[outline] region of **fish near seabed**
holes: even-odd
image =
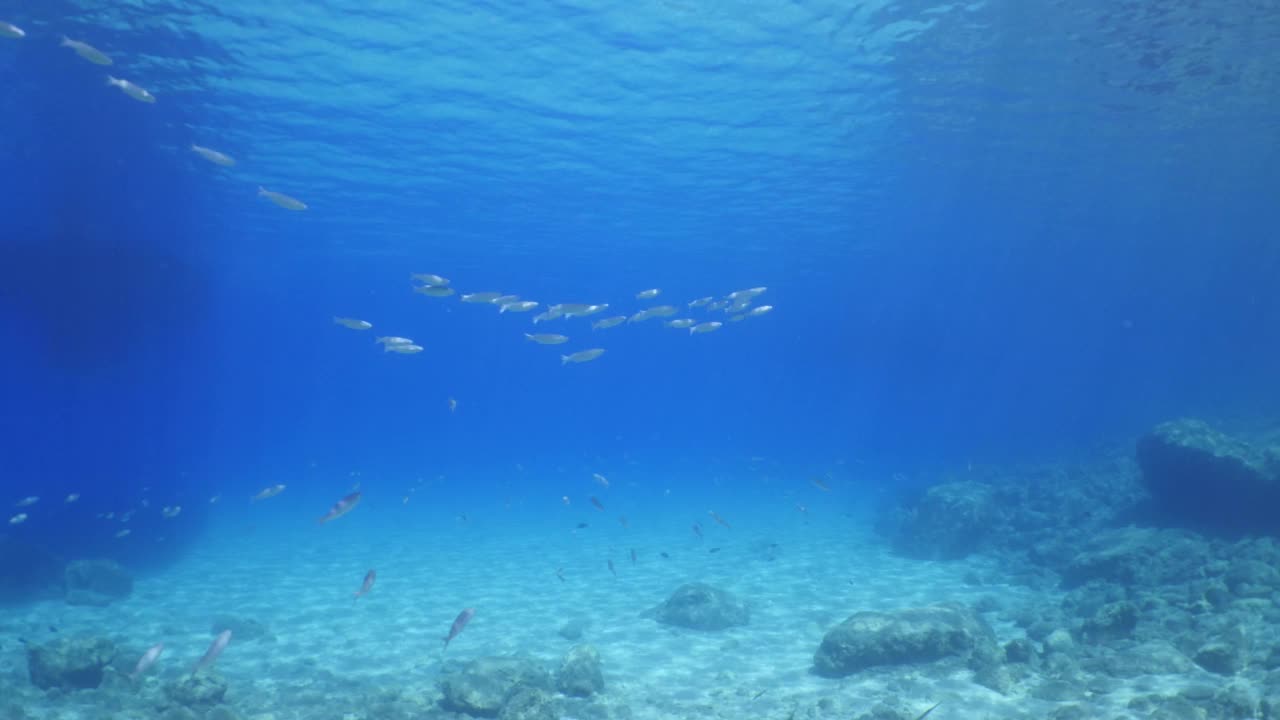
[[[358,491],[349,494],[337,502],[325,515],[318,519],[318,524],[323,524],[341,517],[348,513],[356,507],[360,501],[362,494]]]
[[[158,643],[148,649],[138,661],[134,670],[129,676],[131,680],[135,680],[154,664],[158,660],[164,649],[164,643]]]
[[[450,642],[460,634],[474,616],[476,612],[474,608],[466,608],[457,616],[450,629],[448,635],[443,638],[444,646],[446,650]]]
[[[372,569],[367,572],[360,589],[354,593],[354,597],[357,599],[369,593],[374,585],[376,578],[376,571]]]
[[[212,666],[228,645],[232,636],[232,631],[228,629],[220,632],[206,652],[198,662],[192,671],[193,676],[202,670]]]

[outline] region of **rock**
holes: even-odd
[[[952,482],[933,486],[912,503],[895,510],[893,517],[883,518],[879,524],[880,530],[889,536],[890,541],[895,550],[910,557],[925,559],[958,559],[966,556],[978,548],[997,523],[1000,506],[995,497],[995,490],[989,485],[973,482]]]
[[[68,604],[79,605],[104,606],[114,601],[128,597],[133,590],[133,577],[116,562],[108,560],[78,560],[67,565],[64,576],[65,592],[65,599]]]
[[[1239,597],[1266,598],[1270,597],[1272,593],[1280,589],[1280,572],[1271,566],[1258,560],[1248,559],[1234,562],[1225,575],[1223,579],[1233,594]]]
[[[576,641],[582,638],[590,624],[589,621],[583,618],[576,618],[566,621],[558,631],[560,636],[565,639],[572,641]]]
[[[230,630],[237,643],[256,640],[274,641],[275,637],[266,626],[255,620],[232,615],[218,615],[213,618],[210,628],[211,634],[215,636],[225,630]]]
[[[1280,453],[1272,446],[1257,447],[1221,433],[1200,420],[1184,419],[1161,424],[1137,442],[1137,456],[1144,484],[1150,493],[1155,507],[1167,520],[1186,527],[1215,529],[1235,533],[1280,530],[1280,520],[1274,510],[1280,503]]]
[[[580,645],[572,648],[564,659],[557,675],[557,689],[568,696],[587,697],[603,690],[604,684],[599,653],[592,645]]]
[[[1168,674],[1173,675],[1189,675],[1195,671],[1195,665],[1173,645],[1166,640],[1153,640],[1138,645],[1126,648],[1119,652],[1104,655],[1099,668],[1111,677],[1125,679],[1148,675]]]
[[[227,691],[227,684],[220,676],[206,672],[194,675],[187,675],[165,687],[165,694],[174,703],[184,707],[193,709],[210,707],[222,702]]]
[[[1045,649],[1050,652],[1055,653],[1069,653],[1074,646],[1074,642],[1069,632],[1061,628],[1056,628],[1045,637],[1044,641]]]
[[[1126,638],[1133,634],[1138,622],[1138,609],[1132,602],[1123,601],[1109,603],[1103,606],[1089,619],[1082,626],[1082,636],[1090,642],[1099,643]]]
[[[50,551],[41,546],[19,541],[8,537],[0,537],[0,603],[23,602],[58,596],[63,590],[64,563]]]
[[[241,720],[240,715],[226,705],[216,705],[205,714],[204,720]]]
[[[560,715],[557,711],[552,697],[542,690],[524,685],[517,685],[507,696],[497,714],[498,720],[560,720]]]
[[[527,687],[544,691],[551,690],[550,675],[534,660],[522,657],[486,657],[469,662],[459,668],[451,668],[442,675],[439,682],[443,697],[441,703],[445,709],[478,717],[497,717],[508,697],[517,687]]]
[[[42,646],[28,646],[27,653],[29,676],[32,683],[42,689],[58,688],[67,689],[90,689],[99,687],[103,680],[104,670],[112,661],[116,653],[114,644],[108,638],[62,638]]]
[[[948,658],[960,658],[986,665],[993,664],[999,653],[992,630],[972,611],[954,606],[935,606],[907,609],[889,613],[875,612],[857,612],[827,633],[814,656],[814,669],[817,674],[827,677],[842,677],[876,666],[928,663]]]
[[[749,622],[749,608],[730,593],[702,583],[691,583],[680,586],[664,603],[649,611],[660,623],[698,630],[713,631],[745,625]]]
[[[1014,639],[1005,644],[1004,648],[1006,661],[1012,664],[1031,664],[1036,658],[1035,652],[1032,643],[1024,639]]]
[[[1127,587],[1186,583],[1186,578],[1199,576],[1210,559],[1210,545],[1203,539],[1183,531],[1147,529],[1128,527],[1098,533],[1061,569],[1062,587],[1072,589],[1093,581],[1101,581]]]
[[[1202,646],[1193,656],[1193,660],[1204,669],[1222,675],[1231,675],[1237,672],[1242,666],[1242,659],[1239,652],[1232,646],[1223,642],[1211,642]]]

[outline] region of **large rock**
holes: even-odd
[[[878,666],[928,663],[949,658],[961,658],[978,667],[991,666],[999,653],[992,630],[972,611],[956,606],[934,606],[901,610],[893,612],[857,612],[827,633],[814,656],[814,669],[817,674],[828,677],[841,677]]]
[[[879,529],[888,536],[894,549],[910,557],[926,559],[956,559],[965,557],[979,548],[996,526],[1000,508],[995,488],[986,484],[974,482],[950,482],[931,487],[913,502],[894,509],[878,522]]]
[[[114,601],[128,597],[133,590],[133,578],[121,565],[109,560],[79,560],[71,563],[66,567],[64,580],[67,604],[82,605],[104,606]]]
[[[5,537],[0,537],[0,603],[29,601],[58,596],[63,591],[64,562],[44,547]]]
[[[1188,527],[1223,530],[1233,533],[1280,530],[1280,515],[1274,511],[1280,504],[1280,447],[1269,444],[1254,445],[1221,433],[1200,420],[1185,419],[1161,424],[1137,442],[1137,455],[1144,483],[1156,508],[1167,521]]]
[[[228,688],[226,681],[217,674],[203,673],[183,676],[178,680],[165,686],[165,694],[174,703],[186,708],[197,710],[215,705],[223,701]]]
[[[115,645],[107,638],[68,638],[59,639],[42,646],[28,646],[27,653],[29,676],[32,683],[42,689],[58,688],[65,689],[87,689],[96,688],[102,683],[105,669],[112,661],[116,653]]]
[[[443,695],[442,704],[445,709],[478,717],[497,717],[517,689],[527,688],[544,692],[551,690],[550,674],[534,660],[523,657],[487,657],[472,661],[460,667],[447,670],[441,677],[439,683]]]
[[[564,659],[557,676],[557,688],[566,695],[581,697],[586,697],[602,691],[604,686],[600,656],[597,650],[592,645],[579,645],[572,648]]]
[[[680,587],[662,604],[647,612],[661,623],[698,630],[715,631],[748,624],[749,620],[749,608],[729,592],[701,583],[690,583]]]

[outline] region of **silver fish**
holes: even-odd
[[[232,636],[232,631],[228,629],[220,632],[206,652],[197,663],[192,671],[192,675],[213,665],[228,645]]]

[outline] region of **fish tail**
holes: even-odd
[[[562,365],[567,365],[569,361],[569,356],[567,355],[561,355],[561,359]]]

